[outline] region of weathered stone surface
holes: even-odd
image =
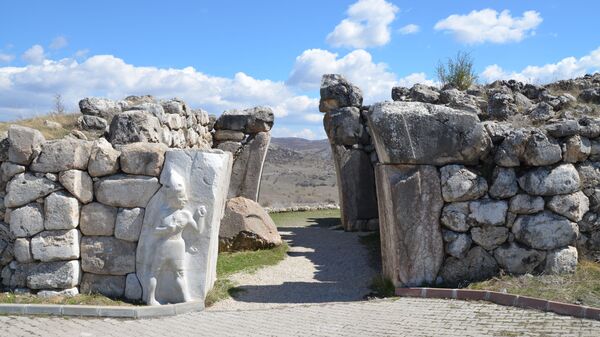
[[[508,206],[507,201],[497,201],[489,199],[479,200],[470,202],[469,205],[470,215],[469,213],[468,221],[471,226],[503,226],[505,223]]]
[[[46,142],[44,137],[38,130],[16,125],[10,125],[8,132],[8,140],[9,144],[8,153],[8,160],[14,163],[24,165],[29,165],[34,158],[40,153],[42,143]]]
[[[69,260],[78,259],[80,251],[79,243],[81,235],[77,229],[72,229],[68,230],[45,231],[38,234],[31,239],[31,250],[34,259],[44,262],[63,260]]]
[[[265,132],[261,132],[254,135],[237,155],[234,160],[229,191],[228,198],[232,198],[241,196],[254,201],[258,200],[260,189],[260,182],[262,177],[263,167],[271,138],[270,134]]]
[[[416,84],[410,89],[409,93],[412,99],[418,102],[431,103],[437,103],[440,97],[440,93],[439,93],[437,88],[428,86],[421,84]]]
[[[133,105],[128,106],[125,110],[130,111],[141,111],[149,114],[155,117],[163,124],[168,124],[168,119],[165,113],[163,106],[155,102],[141,102],[141,103]]]
[[[27,278],[27,286],[32,289],[66,289],[76,287],[79,283],[81,274],[80,269],[80,265],[78,260],[74,260],[70,261],[61,261],[31,264]]]
[[[531,249],[521,246],[516,243],[509,243],[497,248],[494,252],[494,257],[502,269],[511,274],[523,274],[532,273],[544,259],[546,254],[544,252],[533,249]]]
[[[79,107],[82,114],[92,116],[98,116],[106,119],[111,120],[113,116],[121,112],[121,108],[119,104],[112,100],[105,98],[89,97],[83,99],[79,101]]]
[[[488,226],[482,227],[476,227],[471,229],[471,235],[473,242],[474,242],[482,247],[487,250],[490,251],[496,248],[505,242],[508,238],[508,228],[504,227]]]
[[[81,232],[85,235],[94,236],[112,236],[115,228],[115,223],[117,215],[117,208],[105,205],[95,202],[83,206],[81,210],[80,227]]]
[[[94,116],[83,115],[78,118],[77,121],[78,126],[83,130],[88,130],[103,131],[107,129],[108,125],[108,121],[102,117]]]
[[[16,260],[20,263],[28,263],[33,262],[33,257],[31,253],[30,244],[30,240],[26,238],[17,238],[14,242],[14,256]]]
[[[103,204],[117,207],[126,208],[145,207],[148,202],[160,187],[160,185],[157,178],[145,176],[132,176],[120,174],[103,178],[94,184],[94,188],[96,199]]]
[[[560,138],[570,136],[576,135],[580,132],[580,127],[579,123],[575,120],[563,120],[555,122],[546,124],[544,127],[548,134],[554,137]]]
[[[32,203],[25,206],[13,210],[10,214],[10,231],[17,237],[30,237],[44,230],[44,222],[42,209],[40,205],[36,203]]]
[[[578,191],[581,186],[581,180],[577,171],[572,164],[562,164],[552,169],[546,167],[534,169],[527,172],[519,178],[519,186],[529,194],[547,196],[572,193]]]
[[[44,143],[40,154],[31,164],[30,169],[37,172],[49,172],[56,173],[62,171],[73,169],[83,170],[87,169],[90,156],[92,143],[87,141],[70,138],[65,138],[60,140],[48,141]]]
[[[97,177],[114,174],[119,171],[119,162],[118,160],[120,152],[114,149],[110,143],[105,138],[100,138],[99,140],[95,141],[92,147],[88,168],[89,174],[93,177]]]
[[[383,102],[371,106],[368,115],[368,123],[379,158],[381,163],[402,164],[422,164],[443,165],[451,163],[475,164],[488,153],[491,147],[491,141],[484,127],[479,121],[478,117],[474,114],[441,106],[412,102]]]
[[[73,297],[79,295],[79,289],[76,287],[72,287],[74,288],[70,288],[62,290],[42,290],[37,292],[36,296],[39,297],[46,298],[59,297],[57,296],[66,297]]]
[[[175,303],[204,299],[216,280],[216,266],[218,251],[218,237],[219,225],[223,215],[231,170],[232,154],[218,150],[205,151],[197,150],[170,150],[166,153],[164,166],[160,179],[163,186],[153,197],[145,211],[144,219],[136,256],[136,272],[144,293],[143,299],[147,304]],[[176,285],[187,284],[186,288]]]
[[[226,151],[235,154],[242,148],[242,144],[239,142],[228,141],[224,141],[217,144],[216,148],[220,150]]]
[[[441,219],[441,223],[446,227],[454,231],[459,232],[464,232],[468,231],[469,227],[467,221],[469,213],[469,202],[457,202],[444,205],[442,212]]]
[[[382,244],[383,273],[397,286],[416,286],[433,283],[443,262],[444,253],[443,244],[439,221],[443,203],[439,174],[435,166],[389,165],[377,165],[376,170],[377,186]]]
[[[553,196],[547,204],[548,208],[556,213],[566,217],[571,220],[575,222],[582,220],[584,215],[588,212],[589,208],[589,198],[582,192],[581,191],[570,194]]]
[[[77,228],[79,221],[79,203],[77,199],[72,197],[66,193],[60,191],[51,194],[45,199],[44,208],[45,214],[44,221],[44,226],[46,230],[56,230]]]
[[[562,156],[560,145],[552,138],[547,137],[544,133],[536,129],[531,132],[526,141],[521,159],[525,165],[534,166],[541,166],[550,165],[558,162],[561,160]]]
[[[10,162],[2,162],[0,166],[0,190],[4,190],[8,182],[16,175],[25,172],[25,166],[14,164]]]
[[[544,199],[539,196],[530,196],[526,194],[519,194],[510,199],[509,211],[516,214],[534,214],[540,212],[544,209]]]
[[[125,298],[133,301],[137,301],[142,299],[142,288],[140,283],[135,273],[131,273],[126,275],[124,296]]]
[[[454,231],[443,230],[443,239],[445,243],[444,247],[446,254],[458,258],[464,258],[470,248],[472,243],[472,239],[468,234],[462,233],[452,232]]]
[[[460,259],[453,257],[448,258],[441,269],[440,274],[445,284],[452,287],[461,286],[465,286],[467,283],[485,280],[497,275],[499,269],[495,259],[481,247],[475,246],[470,250],[465,258]]]
[[[10,144],[8,137],[8,132],[3,132],[5,133],[0,133],[0,162],[4,162],[9,160],[8,156]]]
[[[574,273],[576,269],[578,260],[578,252],[576,248],[572,246],[568,246],[570,247],[561,248],[547,252],[544,273],[549,274],[559,274]]]
[[[162,139],[161,134],[162,128],[158,118],[145,111],[134,111],[136,110],[122,113],[114,117],[110,125],[108,140],[112,145],[121,144],[125,144],[139,142],[144,142],[159,143]]]
[[[253,134],[261,132],[269,132],[274,122],[274,114],[270,108],[260,106],[249,109],[241,110],[229,110],[224,112],[216,121],[214,128],[217,130],[223,130],[242,131],[246,133]]]
[[[447,165],[440,169],[441,174],[442,192],[444,201],[449,202],[474,200],[483,196],[487,191],[488,186],[486,180],[461,165]]]
[[[93,200],[93,182],[90,176],[86,171],[76,170],[67,170],[69,171],[64,171],[59,174],[59,181],[63,187],[80,201],[81,203],[86,204]]]
[[[83,273],[80,288],[82,294],[100,294],[112,298],[122,298],[125,292],[126,278],[125,276],[101,275],[89,273]]]
[[[544,211],[535,215],[522,215],[518,217],[513,225],[512,231],[515,235],[516,240],[533,248],[538,249],[548,250],[566,246],[574,243],[578,233],[578,229],[577,224],[570,221],[568,219],[548,211]]]
[[[585,161],[585,162],[576,164],[576,168],[578,173],[581,181],[581,188],[584,190],[588,189],[595,188],[600,184],[600,162]]]
[[[517,194],[519,189],[516,175],[514,169],[510,168],[496,167],[493,173],[493,182],[489,189],[489,193],[491,197],[499,199],[504,199],[509,198]]]
[[[366,142],[368,140],[368,136],[360,120],[360,110],[356,107],[344,107],[326,113],[324,120],[324,126],[331,144],[340,145],[352,145]]]
[[[568,138],[563,145],[563,159],[565,162],[574,163],[586,160],[590,154],[592,146],[590,140],[584,137],[578,136],[580,135],[576,135]]]
[[[224,216],[221,222],[219,234],[219,251],[229,251],[252,250],[270,248],[281,245],[282,241],[275,224],[266,211],[257,202],[241,197],[237,197],[228,200],[226,206]]]
[[[242,131],[224,130],[217,130],[214,135],[214,139],[218,141],[232,141],[239,142],[245,139],[245,135]]]
[[[81,262],[83,271],[96,274],[109,275],[125,275],[129,273],[135,272],[136,244],[131,242],[120,240],[113,237],[95,236],[84,236],[81,240]]]
[[[360,107],[363,101],[362,92],[359,88],[351,83],[342,76],[335,74],[324,74],[321,81],[319,111],[324,112],[328,112],[343,107]]]
[[[122,170],[126,173],[136,175],[159,176],[164,162],[164,155],[167,149],[167,146],[163,144],[149,143],[133,143],[123,146],[121,149],[120,164]]]
[[[132,209],[119,209],[116,219],[115,230],[115,237],[122,240],[134,242],[138,241],[139,237],[142,227],[144,215],[144,208],[134,208]]]
[[[369,156],[363,151],[355,149],[348,150],[344,146],[336,145],[332,145],[332,150],[338,185],[337,183],[340,199],[341,221],[345,230],[350,231],[364,230],[357,220],[376,218],[378,213],[375,184],[375,180],[374,171]]]

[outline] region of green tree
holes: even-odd
[[[442,86],[449,84],[460,90],[467,90],[472,84],[476,82],[477,77],[473,70],[473,60],[469,53],[460,51],[454,58],[448,58],[446,63],[439,62],[436,68],[436,72],[439,80],[442,84]]]

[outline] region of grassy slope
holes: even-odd
[[[8,128],[11,124],[15,124],[37,129],[48,139],[58,139],[63,137],[70,133],[72,130],[77,128],[77,119],[81,114],[51,114],[49,115],[41,116],[33,118],[7,122],[0,122],[0,134],[8,130]],[[59,123],[63,126],[60,128],[50,128],[43,124],[46,120]]]

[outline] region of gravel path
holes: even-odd
[[[281,237],[288,242],[290,249],[286,258],[277,265],[264,268],[250,274],[244,273],[233,275],[230,279],[238,284],[244,291],[236,294],[234,298],[230,298],[217,303],[208,310],[214,311],[231,310],[260,309],[302,304],[333,302],[342,302],[362,300],[370,291],[369,286],[378,269],[370,258],[367,250],[359,241],[360,233],[350,233],[317,225],[302,227],[288,227],[280,229]]]

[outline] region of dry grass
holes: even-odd
[[[82,294],[71,297],[63,296],[58,296],[46,298],[35,296],[37,295],[26,294],[0,293],[0,303],[17,304],[45,304],[68,305],[90,305],[113,306],[132,306],[133,304],[118,300],[114,300],[101,295],[95,294],[86,295]]]
[[[50,114],[48,115],[40,116],[28,119],[16,120],[18,121],[4,122],[0,123],[0,133],[7,131],[10,125],[14,124],[33,128],[38,130],[48,139],[59,139],[69,134],[72,130],[77,128],[77,119],[81,114]],[[45,121],[58,122],[63,127],[57,128],[52,128],[45,125]]]
[[[596,307],[600,307],[600,264],[592,261],[582,260],[574,274],[558,275],[544,275],[534,276],[530,275],[516,276],[512,276],[506,275],[489,280],[472,284],[468,286],[469,289],[488,290],[534,297],[563,302],[591,306]]]

